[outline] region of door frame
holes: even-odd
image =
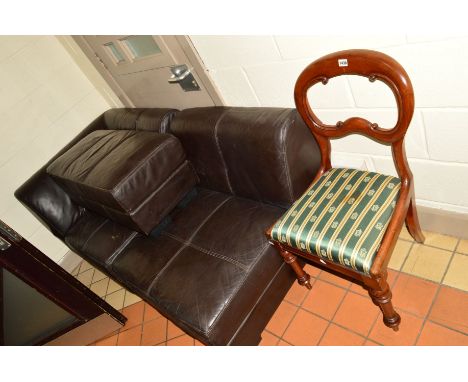
[[[0,269],[5,269],[76,318],[75,322],[70,325],[39,341],[34,345],[87,345],[121,328],[127,320],[125,316],[81,283],[28,241],[19,235],[9,227],[7,229],[8,235],[0,229],[0,237],[3,243],[7,243],[6,249],[0,250]],[[0,338],[1,344],[4,338]],[[1,310],[4,305],[0,305]]]
[[[171,51],[175,59],[178,64],[187,64],[194,68],[201,83],[200,87],[206,91],[213,101],[215,106],[224,106],[225,102],[213,81],[207,73],[208,72],[190,39],[188,35],[160,35],[159,37],[163,39],[165,43]],[[104,79],[125,107],[135,107],[135,106],[101,60],[96,54],[86,40],[84,35],[74,35],[72,38]]]

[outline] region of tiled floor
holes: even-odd
[[[391,260],[388,281],[392,288],[394,305],[403,318],[399,331],[395,332],[383,325],[380,311],[372,302],[363,288],[309,265],[306,270],[312,275],[313,288],[309,291],[295,283],[292,287],[263,332],[261,345],[428,345],[468,345],[468,240],[426,232],[426,244],[416,244],[404,229]],[[98,341],[97,345],[202,345],[186,334],[135,295],[126,290],[84,261],[73,273],[77,278],[116,308],[121,310],[128,320],[125,326],[117,333]]]

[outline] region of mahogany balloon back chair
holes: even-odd
[[[310,187],[267,232],[270,242],[277,247],[285,261],[290,264],[297,276],[299,284],[311,289],[310,275],[305,272],[297,260],[297,255],[332,271],[343,275],[364,286],[375,304],[381,308],[385,325],[397,331],[401,320],[391,301],[391,293],[387,280],[387,265],[404,222],[413,238],[419,242],[425,241],[417,218],[413,178],[405,153],[404,138],[414,112],[414,97],[411,81],[402,66],[392,58],[382,53],[368,50],[346,50],[327,55],[311,63],[300,75],[296,83],[294,94],[297,109],[318,142],[322,156],[320,168]],[[366,77],[372,82],[379,80],[389,86],[395,97],[398,110],[398,120],[392,129],[384,129],[362,118],[353,117],[333,125],[326,125],[315,115],[308,101],[307,90],[319,82],[326,85],[329,79],[342,75],[357,75]],[[330,158],[330,139],[339,138],[350,134],[361,134],[385,145],[390,145],[398,177],[347,168],[332,168]]]

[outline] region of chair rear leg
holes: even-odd
[[[414,191],[410,199],[410,202],[405,221],[407,229],[416,242],[420,242],[418,243],[423,243],[425,239],[424,235],[421,229],[418,217],[415,200]]]

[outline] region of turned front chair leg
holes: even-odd
[[[410,199],[410,202],[405,221],[407,229],[413,238],[419,243],[423,243],[425,239],[424,235],[422,232],[419,221],[416,206],[414,192]]]
[[[398,331],[401,318],[399,314],[395,310],[391,301],[392,295],[390,288],[386,280],[387,276],[387,272],[383,271],[379,278],[374,279],[370,282],[365,282],[368,287],[368,291],[371,298],[375,305],[379,306],[380,310],[382,311],[383,317],[383,321],[386,326],[391,328],[395,331]]]
[[[306,286],[306,288],[310,290],[312,287],[310,283],[310,275],[306,272],[303,269],[298,262],[296,256],[287,251],[280,249],[280,253],[286,263],[289,264],[296,274],[299,285]]]

